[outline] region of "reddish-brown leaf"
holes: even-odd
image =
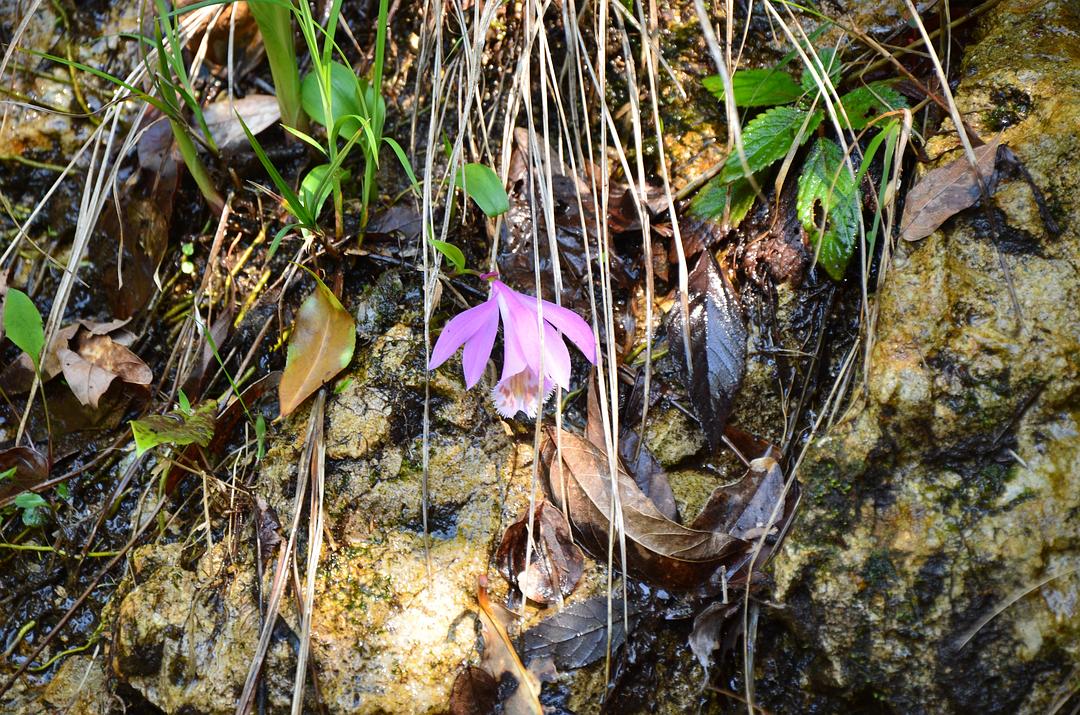
[[[300,307],[289,343],[286,364],[279,387],[280,415],[284,417],[290,414],[309,396],[343,370],[349,363],[354,352],[356,336],[355,321],[325,284],[315,276],[316,288]]]
[[[566,597],[572,593],[583,574],[584,558],[580,548],[573,543],[569,526],[562,512],[545,499],[536,504],[533,519],[533,543],[530,563],[526,565],[529,529],[526,515],[507,528],[496,555],[496,560],[500,573],[529,599],[538,603],[549,603],[557,599],[559,593]]]
[[[496,710],[498,699],[498,682],[486,671],[476,666],[469,666],[457,675],[452,688],[449,703],[449,709],[450,715],[488,715]]]
[[[46,456],[29,447],[13,447],[0,452],[0,473],[15,469],[14,474],[0,482],[0,506],[5,506],[13,500],[18,494],[32,489],[45,481],[49,475],[49,464]]]
[[[979,182],[966,155],[928,172],[908,193],[901,223],[901,235],[905,240],[914,241],[927,237],[950,217],[974,204],[980,196]],[[988,190],[993,191],[996,156],[1001,138],[1000,134],[987,143],[974,149],[978,171]]]

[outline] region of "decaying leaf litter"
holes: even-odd
[[[768,580],[761,568],[792,519],[799,495],[792,468],[818,409],[838,408],[843,394],[826,395],[856,347],[858,306],[850,285],[830,283],[867,244],[851,239],[837,243],[844,256],[824,254],[839,213],[822,223],[812,204],[840,200],[846,213],[844,231],[864,238],[865,205],[852,209],[855,183],[838,184],[845,155],[812,138],[827,120],[795,104],[818,87],[807,71],[798,85],[789,75],[736,73],[735,95],[751,85],[749,107],[767,107],[745,125],[741,161],[719,166],[719,211],[693,217],[643,165],[641,132],[652,131],[648,107],[629,103],[633,138],[615,132],[614,109],[602,102],[592,118],[582,109],[597,99],[582,71],[561,98],[530,99],[518,84],[497,90],[528,108],[487,129],[479,147],[472,125],[472,96],[441,120],[417,114],[425,181],[421,198],[395,197],[393,180],[407,193],[408,171],[386,182],[367,227],[356,196],[347,212],[304,146],[276,126],[280,109],[225,60],[207,69],[203,114],[210,140],[238,156],[237,164],[210,167],[223,189],[224,210],[208,210],[185,173],[164,120],[148,123],[136,150],[108,157],[124,178],[112,199],[93,198],[103,218],[82,230],[83,245],[107,248],[89,267],[94,280],[67,287],[80,295],[76,310],[51,314],[41,329],[5,315],[9,346],[3,380],[13,423],[30,441],[2,452],[15,507],[4,528],[50,555],[52,573],[29,589],[50,588],[70,565],[67,554],[111,551],[88,543],[79,549],[80,529],[26,532],[25,509],[86,511],[91,525],[118,510],[147,534],[147,514],[169,514],[166,533],[195,554],[207,541],[235,541],[255,523],[267,549],[302,543],[294,558],[319,565],[313,537],[280,539],[252,479],[266,442],[289,413],[344,387],[334,382],[368,334],[356,332],[350,297],[389,266],[408,270],[422,263],[425,327],[435,335],[451,304],[487,293],[463,267],[493,268],[515,288],[561,302],[591,320],[604,355],[593,400],[556,393],[566,413],[536,426],[536,500],[508,530],[492,564],[508,578],[510,605],[549,603],[549,612],[515,641],[484,587],[477,588],[478,616],[485,625],[482,667],[495,682],[510,670],[519,687],[495,696],[509,712],[540,712],[538,668],[546,676],[604,661],[621,673],[645,656],[633,632],[693,619],[689,648],[704,667],[717,647],[748,637],[739,611]],[[682,513],[666,467],[650,452],[646,408],[690,415],[706,446],[673,466],[699,466],[719,484],[695,519]],[[258,134],[288,175],[314,177],[326,190],[292,190],[338,216],[340,230],[321,235],[289,221],[276,186],[262,175],[246,133]],[[6,285],[27,287],[38,322],[58,279],[29,248],[5,266]],[[913,195],[898,228],[906,239],[967,206]],[[788,413],[738,423],[769,382],[754,376],[754,361],[768,365]],[[492,682],[466,667],[448,699],[455,713],[489,700]],[[583,570],[603,569],[609,559],[623,575],[621,594],[577,594]],[[556,42],[526,9],[522,17],[500,10],[546,57]],[[429,79],[440,91],[471,78],[477,69],[447,56]],[[896,109],[896,97],[880,90],[862,103],[842,127],[863,130],[872,111]],[[771,163],[821,165],[811,190],[792,174],[771,189]],[[422,52],[434,53],[448,26],[432,7],[420,34]],[[75,567],[65,590],[92,592],[107,572]],[[26,657],[20,667],[54,664],[46,642],[15,644]],[[778,293],[797,295],[793,336],[777,317]],[[547,82],[553,66],[522,64],[518,83]],[[639,88],[664,74],[646,42]],[[583,38],[633,32],[618,12],[612,27],[580,29]],[[132,444],[152,452],[144,473],[122,457]],[[757,205],[741,183],[747,166],[767,193]],[[463,189],[460,201],[433,185],[438,168]],[[116,481],[114,490],[78,485],[91,472]],[[47,501],[19,506],[18,494],[51,488]],[[107,533],[92,531],[117,547],[130,545],[128,529]],[[503,172],[507,193],[491,188],[486,161]],[[220,79],[240,82],[248,96],[231,101]],[[673,600],[645,594],[635,583],[680,593]],[[975,201],[957,166],[949,183]],[[86,80],[100,102],[109,86],[98,77]],[[350,128],[367,129],[362,101]],[[735,212],[746,217],[747,229],[729,232]],[[480,148],[495,140],[503,130],[505,152]],[[409,117],[401,111],[394,126],[403,140]],[[48,409],[63,397],[82,410]],[[512,53],[510,45],[496,43],[487,53]],[[161,501],[153,475],[166,475]],[[318,669],[314,663],[310,681],[318,699]],[[600,61],[611,82],[626,81]],[[394,80],[405,96],[408,72]],[[360,69],[369,61],[361,51],[352,60]],[[395,32],[417,27],[400,17]],[[316,271],[311,280],[295,264]]]

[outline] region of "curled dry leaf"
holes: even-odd
[[[115,324],[80,326],[67,347],[57,347],[55,357],[67,383],[80,403],[96,408],[102,396],[116,379],[131,385],[148,386],[153,378],[152,372],[145,362],[126,347],[108,335],[115,328]],[[46,374],[54,368],[47,365]]]
[[[334,377],[349,364],[355,348],[356,334],[355,321],[326,285],[312,274],[316,281],[316,288],[300,307],[289,343],[286,364],[279,387],[280,415],[284,417],[290,414],[309,396]]]
[[[607,651],[608,598],[602,595],[572,604],[524,632],[524,657],[530,662],[537,659],[551,659],[559,669],[570,670],[583,667],[603,658]],[[617,650],[625,639],[625,625],[622,618],[623,610],[622,600],[616,599],[611,602],[612,624],[611,651]],[[631,624],[635,617],[631,613]]]
[[[712,654],[720,644],[723,627],[729,618],[739,613],[742,607],[741,602],[724,603],[720,601],[714,601],[695,616],[691,633],[689,637],[689,643],[691,650],[702,667],[707,671],[711,660]]]
[[[482,575],[478,581],[477,601],[480,608],[479,616],[484,643],[484,651],[481,665],[497,682],[501,682],[507,677],[514,682],[514,687],[503,704],[503,712],[507,715],[543,715],[544,710],[539,700],[540,682],[536,675],[525,667],[513,646],[506,627],[510,614],[491,603],[486,590],[486,579]]]
[[[545,499],[537,504],[533,513],[533,546],[531,550],[531,563],[526,565],[529,527],[526,514],[507,528],[496,555],[496,563],[501,574],[530,600],[545,604],[572,593],[583,574],[584,558],[580,548],[573,543],[569,526],[562,512]]]
[[[703,251],[689,276],[689,340],[692,364],[689,370],[683,365],[691,404],[711,449],[720,448],[724,428],[745,373],[747,332],[737,294],[710,251]],[[677,302],[667,320],[669,345],[679,360],[685,361],[683,336],[688,327],[683,325],[681,310]]]
[[[498,703],[498,682],[487,671],[475,666],[469,666],[459,673],[452,686],[449,703],[449,715],[487,715],[496,711]]]
[[[263,560],[269,559],[273,554],[274,550],[282,541],[280,520],[274,509],[263,497],[255,495],[256,525],[260,555]]]
[[[275,124],[280,118],[280,108],[275,95],[253,94],[239,99],[232,99],[226,97],[207,106],[204,112],[204,119],[215,143],[222,149],[230,149],[247,145],[247,138],[240,117],[254,136]]]
[[[645,444],[638,445],[640,439],[637,433],[624,425],[620,431],[618,451],[624,466],[640,489],[656,506],[663,515],[672,520],[678,520],[677,505],[666,473]],[[587,400],[587,421],[585,429],[585,438],[606,454],[603,423],[596,388],[595,373],[589,381]]]
[[[909,241],[919,240],[931,234],[949,218],[974,204],[980,197],[980,187],[968,157],[964,155],[944,165],[930,171],[908,193],[900,226],[902,238]],[[999,134],[987,143],[974,149],[977,169],[989,192],[993,192],[995,180],[995,166],[1001,135]]]
[[[616,465],[629,572],[647,580],[675,589],[691,588],[705,581],[728,558],[740,550],[742,541],[726,533],[689,528],[667,518],[643,492],[620,464]],[[555,431],[549,428],[541,454],[547,477],[547,488],[554,503],[561,507],[564,494],[573,525],[579,534],[583,545],[597,555],[607,553],[609,516],[612,508],[609,464],[605,452],[584,439],[565,431],[561,432],[561,453],[557,453]]]

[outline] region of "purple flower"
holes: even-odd
[[[543,357],[541,361],[541,342],[538,327],[536,298],[515,292],[499,280],[491,280],[491,295],[486,302],[462,312],[447,323],[433,349],[428,369],[433,370],[452,356],[460,346],[464,346],[462,361],[467,388],[472,388],[481,377],[492,352],[500,318],[504,327],[504,353],[501,379],[492,391],[496,408],[504,417],[513,417],[519,410],[534,418],[556,385],[569,390],[571,366],[569,351],[563,340],[564,336],[576,345],[590,362],[596,363],[594,335],[590,326],[574,312],[546,300],[542,301],[543,331]],[[542,383],[540,378],[541,362],[544,375]]]

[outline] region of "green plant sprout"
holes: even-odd
[[[293,3],[282,0],[249,0],[250,11],[260,31],[275,90],[275,94],[281,113],[281,120],[284,126],[302,130],[306,129],[306,120],[301,103],[300,77],[295,48],[292,19],[296,9]]]
[[[821,135],[815,140],[798,179],[797,214],[815,248],[818,262],[834,280],[842,279],[854,250],[858,234],[862,200],[859,186],[883,140],[889,148],[885,156],[886,176],[900,131],[899,121],[877,122],[882,115],[907,106],[906,100],[886,81],[878,81],[848,92],[839,97],[843,111],[838,113],[843,130],[879,132],[871,140],[855,175],[845,169],[845,153],[835,141]],[[789,57],[773,68],[740,70],[732,75],[732,94],[737,107],[767,109],[746,124],[743,130],[744,155],[751,175],[747,175],[738,154],[732,151],[717,176],[708,182],[692,201],[691,211],[704,218],[718,218],[727,215],[730,227],[737,227],[749,212],[756,196],[751,177],[760,185],[759,174],[786,156],[795,144],[804,144],[819,128],[826,113],[817,107],[821,95],[811,72],[804,72],[798,83],[784,68]],[[835,86],[841,82],[840,56],[829,48],[818,53],[830,83]],[[726,96],[719,76],[705,77],[702,84],[722,101]],[[871,250],[880,224],[880,208],[866,240]],[[884,184],[879,191],[879,199],[884,199]]]

